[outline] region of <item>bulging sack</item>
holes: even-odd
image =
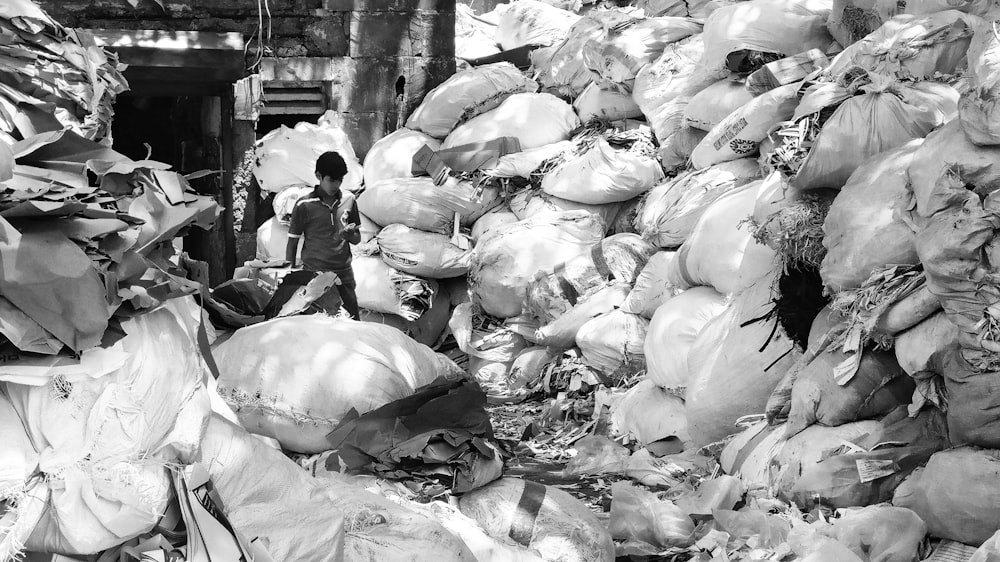
[[[710,130],[705,138],[696,146],[691,155],[691,162],[696,169],[703,169],[715,164],[749,157],[754,154],[773,126],[792,117],[799,100],[799,84],[789,84],[771,90],[756,97],[729,114]]]
[[[767,315],[774,306],[772,299],[772,288],[777,273],[764,277],[736,296],[723,313],[705,325],[698,335],[687,356],[690,372],[685,398],[688,414],[689,433],[694,445],[703,446],[720,440],[737,431],[735,422],[744,415],[763,413],[771,393],[802,352],[782,327],[776,314]]]
[[[460,215],[462,224],[470,225],[483,214],[495,205],[499,192],[491,187],[480,192],[470,183],[451,178],[443,185],[437,186],[430,177],[385,179],[367,187],[357,200],[358,210],[379,225],[401,224],[416,229],[443,234],[452,234],[456,213]]]
[[[568,158],[544,177],[541,183],[542,190],[551,195],[576,202],[595,205],[627,201],[649,190],[665,176],[657,161],[637,152],[613,149],[605,138],[598,138],[592,147],[582,153]]]
[[[638,18],[608,30],[607,36],[589,40],[583,45],[582,54],[585,63],[593,75],[605,83],[615,86],[625,93],[631,93],[631,87],[638,71],[661,55],[666,46],[701,32],[702,28],[701,24],[687,18],[673,17],[659,17],[655,18]]]
[[[520,93],[508,97],[499,106],[460,125],[446,138],[442,148],[449,148],[495,138],[506,137],[514,137],[518,139],[522,150],[540,147],[568,139],[571,132],[581,124],[571,105],[550,94]]]
[[[644,345],[644,351],[647,367],[647,378],[661,388],[682,391],[687,387],[690,377],[689,355],[699,334],[706,325],[724,312],[727,306],[726,298],[709,287],[697,287],[688,290],[663,303],[652,316]]]
[[[637,372],[646,366],[643,348],[647,333],[649,321],[641,316],[619,310],[615,310],[593,319],[581,326],[576,336],[576,342],[586,363],[609,376],[618,376]]]
[[[614,558],[614,544],[606,528],[589,509],[578,500],[559,489],[516,478],[504,478],[486,486],[463,495],[458,504],[462,513],[474,519],[493,537],[509,536],[520,544],[538,552],[543,559],[570,562],[612,562]]]
[[[633,97],[650,124],[661,146],[670,146],[676,143],[672,139],[683,130],[684,111],[692,96],[719,80],[726,74],[720,67],[703,67],[700,61],[705,49],[703,34],[698,34],[668,46],[657,60],[641,69],[636,76],[633,89]],[[692,149],[701,139],[692,144]]]
[[[502,178],[509,178],[518,177],[530,180],[531,175],[547,161],[557,157],[575,147],[574,143],[568,139],[554,143],[531,149],[524,150],[499,157],[493,167],[481,169],[483,173],[488,176]]]
[[[583,46],[591,40],[600,40],[607,36],[610,29],[632,20],[634,16],[621,9],[608,9],[589,13],[572,26],[565,40],[553,49],[551,55],[544,62],[532,57],[533,66],[540,75],[539,79],[544,88],[553,90],[562,97],[574,99],[582,94],[593,81],[594,77],[584,61]]]
[[[344,512],[332,504],[330,496],[323,488],[322,484],[281,452],[265,444],[256,436],[217,415],[213,415],[209,421],[201,451],[200,462],[209,472],[212,487],[221,499],[226,516],[236,531],[246,538],[259,539],[274,560],[315,560],[319,562],[338,562],[343,560],[345,547]],[[306,535],[311,540],[301,540]]]
[[[830,350],[820,354],[799,373],[792,390],[790,411],[788,419],[788,434],[793,435],[816,423],[827,426],[836,426],[889,413],[899,405],[908,403],[915,387],[913,381],[903,373],[891,352],[886,351],[862,350],[856,373],[849,381],[842,385],[837,382],[838,367],[848,359],[847,354],[837,350]]]
[[[406,127],[439,139],[445,138],[459,125],[498,106],[508,97],[515,94],[537,91],[539,85],[521,73],[513,64],[502,62],[478,67],[456,73],[443,83],[428,92],[420,106],[408,117]],[[485,137],[477,140],[487,140],[495,137]]]
[[[907,173],[915,202],[915,211],[921,217],[928,218],[953,205],[952,191],[938,188],[938,181],[949,168],[957,168],[964,183],[974,185],[981,193],[991,193],[1000,187],[1000,148],[975,145],[964,131],[960,120],[955,119],[929,134],[914,155]]]
[[[451,315],[451,294],[442,286],[434,295],[431,305],[417,320],[407,320],[400,315],[372,311],[365,309],[360,310],[361,321],[383,324],[396,328],[420,343],[432,347],[438,342],[448,325],[448,321]]]
[[[784,198],[781,182],[771,178],[752,183],[725,194],[712,203],[699,219],[687,240],[682,244],[672,265],[671,278],[675,280],[678,287],[712,286],[719,292],[725,294],[738,293],[769,274],[777,260],[777,254],[773,249],[755,240],[744,221],[754,215],[756,207],[780,201]]]
[[[616,90],[601,87],[596,82],[592,82],[574,101],[573,105],[580,119],[584,123],[594,120],[615,121],[632,118],[640,117],[642,113],[630,94],[624,94]]]
[[[969,88],[963,95],[959,107],[959,114],[963,128],[971,141],[978,145],[1000,145],[1000,35],[997,31],[1000,16],[994,15],[978,26],[967,53]]]
[[[619,402],[611,409],[610,418],[611,429],[614,434],[643,445],[673,437],[683,442],[688,441],[686,416],[683,399],[662,389],[649,379],[644,379],[625,393]]]
[[[481,239],[474,253],[469,273],[472,298],[486,313],[501,318],[510,318],[520,315],[528,285],[538,272],[553,273],[557,266],[587,252],[602,239],[605,227],[602,222],[586,212],[573,211],[559,214],[547,214],[499,228],[489,233]]]
[[[650,320],[658,308],[664,303],[680,293],[681,289],[675,288],[669,277],[670,269],[670,264],[676,257],[676,252],[670,251],[660,251],[652,256],[637,277],[633,286],[621,308],[627,312],[642,315]]]
[[[574,201],[551,195],[538,188],[526,188],[513,195],[510,200],[510,209],[517,216],[518,220],[523,220],[546,214],[559,213],[569,211],[585,211],[593,215],[607,226],[611,224],[621,205],[617,203],[594,205]]]
[[[379,258],[372,256],[358,256],[352,259],[352,267],[357,286],[356,291],[360,308],[382,313],[398,315],[409,321],[418,320],[431,306],[434,296],[438,291],[437,281],[424,279],[392,268]]]
[[[708,68],[724,67],[730,54],[741,51],[781,54],[787,56],[814,49],[827,52],[834,42],[826,27],[826,21],[831,11],[831,2],[820,0],[751,0],[721,7],[710,14],[705,22],[704,35],[706,45],[703,63]]]
[[[913,230],[906,220],[911,199],[906,173],[921,142],[917,140],[898,148],[874,156],[852,173],[831,206],[823,226],[824,235],[823,244],[827,251],[822,263],[821,274],[825,285],[835,292],[858,288],[876,269],[886,264],[915,265],[919,263]]]
[[[439,150],[441,142],[423,132],[402,128],[376,141],[367,154],[364,161],[364,181],[366,185],[371,185],[382,180],[413,177],[412,170],[412,160],[414,155],[425,146],[435,151]]]
[[[859,66],[871,72],[895,76],[900,79],[927,80],[941,74],[949,75],[956,73],[965,67],[967,53],[976,26],[982,23],[981,18],[954,10],[946,10],[924,15],[901,14],[889,19],[879,28],[861,40],[845,48],[832,62],[827,72],[837,78],[853,67]]]
[[[121,354],[118,368],[96,379],[87,374],[77,380],[57,377],[40,386],[0,383],[34,449],[26,451],[19,471],[16,465],[5,466],[12,487],[0,491],[3,501],[13,491],[15,506],[5,505],[3,539],[12,520],[15,534],[20,524],[36,520],[22,546],[29,551],[90,555],[109,549],[151,530],[160,520],[172,497],[169,466],[195,462],[210,411],[209,397],[203,385],[207,371],[196,340],[198,307],[190,296],[123,322],[124,338],[109,352]],[[4,457],[16,453],[17,441],[3,442]],[[32,470],[31,479],[13,480],[22,476],[26,470]]]
[[[725,119],[730,114],[751,101],[755,97],[746,87],[743,81],[726,77],[711,85],[694,95],[688,103],[684,113],[684,125],[693,127],[706,131],[710,131]]]
[[[220,368],[219,393],[236,412],[240,421],[249,431],[277,439],[285,449],[303,453],[319,453],[329,448],[326,437],[352,408],[364,413],[411,394],[418,388],[432,382],[439,376],[452,378],[464,376],[455,364],[392,327],[319,315],[280,318],[238,330],[232,337],[214,350],[215,359]]]
[[[979,546],[1000,528],[1000,490],[994,485],[1000,474],[1000,460],[996,451],[969,447],[963,447],[939,452],[931,456],[926,466],[917,470],[897,488],[892,501],[893,505],[908,508],[916,512],[927,525],[929,533],[933,536]]]
[[[495,208],[476,220],[471,229],[471,237],[473,244],[477,244],[480,239],[492,230],[517,222],[521,219],[506,206],[501,206]]]
[[[281,259],[285,259],[288,236],[288,226],[280,223],[275,216],[266,221],[257,229],[256,238],[256,257],[262,260]],[[298,250],[297,259],[301,257],[302,244],[300,244]]]
[[[452,238],[446,235],[421,231],[397,224],[384,227],[376,237],[381,259],[395,269],[421,277],[435,279],[451,278],[465,275],[468,271],[472,250],[462,248],[454,244]]]
[[[289,187],[309,187],[316,184],[315,167],[318,157],[328,151],[337,151],[344,159],[349,170],[341,188],[355,193],[361,189],[363,180],[363,169],[343,128],[343,117],[331,110],[320,117],[317,124],[301,122],[290,128],[283,125],[267,134],[255,144],[255,164],[253,172],[261,189],[268,192],[279,192]]]
[[[623,303],[629,291],[629,285],[618,283],[604,288],[582,299],[560,315],[536,331],[535,340],[540,344],[559,349],[569,349],[576,344],[577,335],[582,327],[588,322],[593,319],[613,311]]]
[[[498,54],[502,52],[496,42],[497,24],[484,17],[477,16],[472,8],[465,4],[456,4],[455,11],[455,54],[456,58],[467,60],[473,60]]]
[[[508,4],[501,4],[496,11],[499,17],[496,41],[505,51],[528,45],[549,46],[557,44],[566,38],[572,26],[580,19],[578,15],[537,0],[517,0]]]
[[[631,286],[655,250],[638,236],[633,234],[618,234],[605,238],[588,253],[576,257],[558,266],[551,274],[538,273],[529,285],[525,301],[526,309],[530,314],[543,323],[557,318],[585,297],[611,281]]]
[[[803,189],[826,188],[840,189],[855,170],[872,156],[904,145],[914,139],[922,138],[957,114],[958,92],[950,86],[933,82],[899,83],[880,75],[869,74],[870,83],[860,88],[855,96],[845,89],[835,84],[822,84],[807,91],[796,110],[795,121],[799,120],[832,105],[839,99],[843,100],[822,127],[791,180],[793,185]],[[867,131],[860,137],[857,131]],[[786,140],[786,144],[798,141]]]
[[[645,239],[662,248],[677,248],[686,241],[700,218],[713,202],[725,194],[759,177],[757,162],[749,158],[717,165],[706,170],[685,172],[649,191],[645,197],[636,219],[636,226]]]
[[[962,12],[979,16],[987,15],[993,3],[989,0],[911,0],[903,4],[890,0],[834,0],[833,9],[827,22],[828,29],[841,46],[849,46],[863,39],[878,29],[891,18],[899,14],[925,15],[950,10],[958,10]]]

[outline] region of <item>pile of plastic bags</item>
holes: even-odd
[[[507,365],[523,353],[559,352],[571,346],[602,375],[645,372],[640,383],[614,401],[612,432],[643,445],[672,437],[692,448],[725,445],[723,469],[799,508],[850,508],[891,501],[931,536],[978,546],[1000,528],[996,513],[970,498],[991,495],[976,476],[993,464],[998,396],[989,385],[998,367],[997,304],[1000,300],[991,262],[1000,153],[996,113],[999,11],[988,2],[897,4],[859,1],[753,0],[735,3],[647,3],[627,8],[569,7],[581,17],[557,40],[534,50],[529,72],[540,88],[572,105],[583,123],[600,116],[618,133],[650,127],[664,176],[643,176],[637,154],[606,149],[600,141],[584,149],[579,132],[569,138],[576,146],[526,163],[518,184],[564,214],[524,217],[525,196],[518,193],[481,227],[470,276],[471,304],[452,325],[485,315],[513,330],[489,359]],[[638,256],[637,276],[622,275],[607,250],[627,246]],[[870,551],[860,553],[834,529],[816,529],[863,559],[877,559]],[[619,337],[614,355],[591,348],[595,334]],[[628,210],[631,230],[602,207],[617,203]],[[960,482],[963,491],[944,496],[923,491]],[[648,248],[615,237],[630,230],[639,234]],[[790,545],[799,557],[823,543]],[[604,170],[628,170],[626,180]],[[594,190],[605,179],[615,187]]]

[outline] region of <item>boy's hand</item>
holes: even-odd
[[[349,211],[344,211],[341,217],[341,221],[343,226],[345,230],[355,230],[359,227],[357,224],[348,222],[349,220]]]

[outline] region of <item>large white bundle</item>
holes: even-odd
[[[592,205],[556,197],[538,189],[531,188],[520,191],[510,199],[510,209],[519,220],[523,220],[544,214],[559,213],[567,211],[585,211],[599,218],[605,225],[609,225],[617,214],[620,204],[614,203],[599,205]]]
[[[470,270],[470,287],[474,302],[479,303],[486,313],[502,318],[510,318],[520,315],[528,285],[538,272],[552,273],[556,267],[575,257],[586,253],[603,238],[605,227],[601,221],[589,213],[577,211],[555,214],[546,214],[496,229],[482,238],[476,248]]]
[[[495,108],[508,97],[514,94],[537,91],[538,84],[528,78],[510,63],[502,62],[478,67],[458,72],[430,91],[425,97],[421,104],[409,117],[406,124],[407,128],[420,131],[436,138],[444,138],[460,124],[481,114]]]
[[[709,68],[702,66],[700,61],[704,51],[703,35],[699,34],[667,46],[660,58],[637,72],[633,89],[633,97],[647,119],[662,147],[670,148],[686,139],[677,136],[683,131],[684,111],[692,96],[714,83],[726,74],[721,67]],[[664,162],[665,167],[672,168],[674,163]]]
[[[724,294],[738,293],[755,283],[770,272],[776,262],[776,254],[773,249],[755,240],[744,221],[753,215],[757,206],[782,199],[784,195],[780,181],[760,180],[724,195],[714,202],[702,215],[690,236],[679,249],[677,258],[672,264],[672,278],[677,286],[684,288],[707,285]]]
[[[314,186],[317,181],[315,175],[315,165],[319,156],[328,151],[337,151],[344,159],[348,168],[348,173],[343,182],[343,189],[354,192],[362,189],[363,169],[343,128],[343,117],[331,110],[320,117],[316,125],[301,121],[293,129],[283,125],[264,136],[255,145],[256,161],[253,172],[262,191],[278,192],[290,187]]]
[[[356,289],[359,307],[376,312],[398,315],[409,321],[417,320],[432,304],[439,285],[433,280],[420,278],[393,268],[377,257],[367,256],[354,256],[352,263],[352,267],[357,285]]]
[[[894,75],[899,78],[921,80],[930,79],[939,74],[954,74],[966,66],[966,56],[975,28],[984,22],[981,18],[955,10],[946,10],[925,15],[900,14],[890,19],[879,28],[861,40],[845,48],[831,63],[827,73],[837,78],[854,66],[860,66],[866,70],[883,74]]]
[[[597,119],[608,121],[614,121],[631,118],[640,117],[642,113],[630,94],[625,94],[613,89],[603,88],[593,81],[575,100],[573,104],[581,121],[585,123]]]
[[[286,252],[288,236],[288,226],[280,223],[275,216],[266,221],[257,229],[256,238],[256,258],[263,260],[283,260],[286,256]],[[298,250],[297,258],[301,257],[302,245],[300,244]]]
[[[497,42],[505,51],[528,45],[547,46],[555,45],[566,38],[571,28],[581,17],[573,13],[536,0],[516,0],[508,4],[502,4],[496,10],[499,17],[499,24],[496,37]]]
[[[637,372],[645,365],[643,346],[646,338],[649,322],[645,317],[628,313],[618,309],[593,319],[581,326],[576,336],[576,342],[587,364],[608,375]]]
[[[456,212],[460,215],[462,224],[470,225],[492,206],[498,194],[496,189],[488,188],[477,195],[475,187],[470,183],[450,178],[442,185],[435,185],[432,179],[428,177],[386,179],[371,185],[359,196],[357,203],[359,211],[379,225],[401,224],[417,229],[445,234],[452,234]]]
[[[592,40],[600,40],[607,36],[609,29],[632,20],[634,16],[623,10],[615,9],[591,12],[574,24],[569,31],[568,37],[543,60],[537,60],[532,56],[533,65],[540,74],[539,80],[544,87],[554,89],[562,96],[576,99],[593,81],[594,77],[584,61],[583,48],[586,43]]]
[[[607,37],[591,39],[583,47],[582,54],[586,64],[593,74],[606,83],[615,85],[625,92],[631,92],[632,82],[640,69],[660,56],[667,45],[701,32],[702,26],[693,20],[676,17],[661,17],[657,18],[637,18],[630,23],[610,29]]]
[[[735,298],[721,315],[712,320],[701,330],[688,354],[690,375],[685,395],[690,433],[693,445],[702,446],[721,440],[736,430],[735,422],[742,416],[762,413],[772,392],[801,354],[782,327],[776,315],[767,313],[773,309],[772,288],[776,273],[762,279]]]
[[[652,189],[644,200],[634,223],[645,239],[660,247],[671,248],[680,246],[688,238],[704,212],[716,199],[733,190],[748,183],[759,176],[759,169],[756,160],[743,159],[716,165],[705,170],[686,172]]]
[[[377,324],[330,317],[325,315],[308,315],[276,319],[239,330],[213,352],[220,369],[219,392],[236,412],[242,424],[250,431],[276,439],[288,450],[305,453],[321,452],[330,448],[326,436],[352,407],[363,414],[394,400],[409,396],[418,388],[433,381],[438,376],[459,376],[460,371],[452,362],[394,328]]]
[[[11,474],[0,496],[5,502],[11,493],[17,505],[5,506],[3,533],[33,518],[24,547],[30,551],[88,555],[100,552],[153,529],[166,510],[173,494],[168,466],[195,462],[210,409],[209,397],[203,386],[207,370],[197,345],[198,306],[188,297],[122,323],[126,336],[108,352],[107,359],[119,365],[97,379],[88,374],[72,380],[59,376],[38,387],[0,382],[33,447],[38,465],[30,479],[14,480],[32,468],[30,455],[18,475]],[[12,440],[2,443],[5,458],[18,443]]]
[[[542,179],[541,187],[545,192],[557,197],[587,204],[603,204],[627,201],[647,191],[664,178],[663,171],[656,160],[635,152],[614,149],[604,138],[598,138],[592,147],[580,154],[570,156]]]
[[[739,51],[752,51],[782,54],[788,56],[814,49],[819,49],[826,53],[834,42],[826,27],[826,21],[832,10],[832,0],[751,0],[724,6],[712,12],[706,20],[704,30],[705,46],[704,65],[713,68],[725,65],[729,54]]]
[[[711,129],[708,134],[697,146],[691,154],[691,162],[696,169],[703,169],[714,164],[749,157],[757,151],[758,146],[767,136],[768,131],[775,125],[792,117],[798,102],[799,84],[789,84],[769,91],[751,100],[731,113]]]
[[[522,93],[513,95],[504,100],[497,108],[480,115],[457,127],[445,140],[443,149],[501,137],[514,137],[518,139],[522,150],[540,147],[568,139],[571,132],[579,126],[579,119],[569,104],[549,94]]]
[[[407,178],[412,177],[412,158],[422,147],[426,146],[435,151],[440,148],[440,142],[426,134],[406,128],[402,128],[378,140],[371,148],[365,157],[364,166],[364,180],[366,185],[371,185],[379,181],[396,178]]]
[[[314,188],[310,186],[304,187],[293,187],[283,190],[275,195],[272,204],[275,216],[279,223],[287,226],[290,222],[292,213],[299,200],[311,194]]]
[[[380,255],[383,261],[395,269],[421,277],[435,279],[441,279],[461,276],[467,274],[471,257],[471,250],[461,248],[453,243],[451,237],[441,234],[426,232],[396,224],[383,228],[376,237]]]
[[[684,442],[688,441],[686,416],[683,399],[662,389],[647,377],[627,391],[623,397],[611,408],[610,417],[611,430],[616,434],[636,441],[642,445],[672,437]]]
[[[644,349],[647,365],[647,377],[655,384],[666,389],[683,390],[687,386],[690,376],[688,357],[698,335],[706,324],[726,311],[727,302],[725,297],[709,287],[697,287],[688,290],[662,304],[652,316],[644,345]]]
[[[978,26],[967,53],[968,65],[969,89],[963,96],[960,103],[959,112],[963,128],[972,142],[979,145],[1000,145],[1000,35],[997,31],[1000,13],[996,13]]]
[[[477,16],[471,7],[460,2],[455,4],[455,54],[457,58],[468,60],[481,58],[497,54],[501,52],[496,42],[497,25],[486,18]]]
[[[722,79],[694,95],[685,109],[684,118],[685,125],[706,131],[710,131],[721,122],[730,114],[752,100],[754,96],[745,85],[745,81],[736,79],[731,76]]]

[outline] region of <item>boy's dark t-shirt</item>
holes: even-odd
[[[298,201],[292,212],[289,229],[289,237],[304,237],[301,253],[302,266],[306,269],[314,271],[332,271],[338,274],[349,271],[352,259],[349,244],[358,244],[360,240],[360,231],[356,229],[351,232],[345,232],[340,218],[347,209],[349,222],[360,226],[360,219],[354,196],[349,193],[342,194],[340,200],[332,205],[327,205],[319,196],[315,188],[312,193]]]

